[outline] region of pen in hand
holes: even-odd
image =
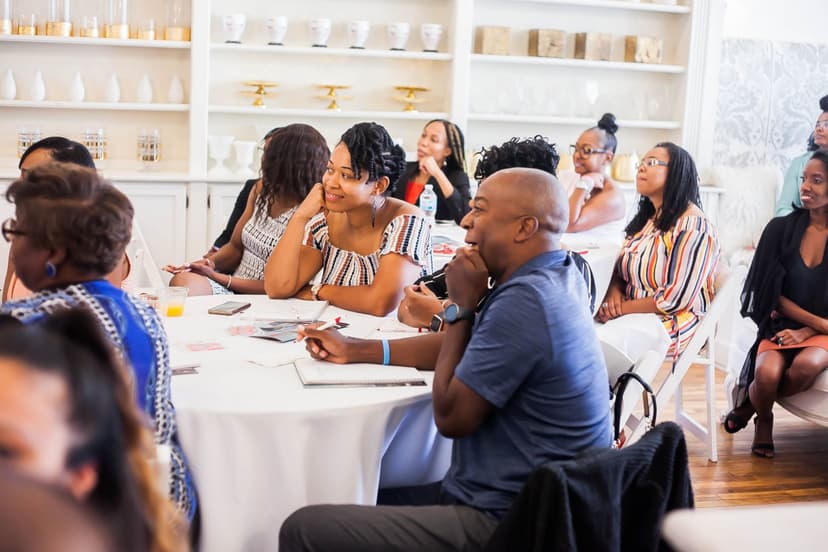
[[[323,331],[334,327],[340,324],[341,317],[338,317],[333,320],[323,323],[321,326],[314,328],[317,331]],[[297,341],[300,341],[305,337],[300,335],[301,336],[297,336]],[[299,326],[300,332],[305,327]]]

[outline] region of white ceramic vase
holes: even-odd
[[[242,35],[246,27],[246,16],[243,12],[224,16],[224,30],[227,36],[226,43],[231,43],[240,44]]]
[[[180,104],[184,102],[184,91],[183,84],[181,80],[178,76],[174,76],[170,84],[168,91],[167,98],[167,102],[175,104]]]
[[[112,73],[107,81],[105,92],[105,101],[112,103],[116,103],[120,101],[120,93],[121,95],[120,86],[118,80],[117,75]]]
[[[424,23],[421,27],[421,39],[425,52],[437,52],[443,31],[443,28],[441,24],[429,23]]]
[[[70,101],[78,103],[84,101],[85,95],[85,88],[82,79],[81,74],[77,71],[74,75],[70,84],[69,91]]]
[[[8,69],[0,85],[0,97],[4,100],[14,100],[16,97],[16,83],[11,69]]]
[[[139,103],[151,103],[153,98],[153,92],[150,80],[147,74],[144,74],[139,81],[136,90],[136,101]]]
[[[208,138],[208,150],[210,158],[215,162],[214,166],[207,172],[214,176],[225,176],[231,173],[224,163],[230,156],[232,145],[235,137],[226,135],[210,135]]]
[[[42,73],[38,70],[35,75],[31,90],[31,99],[34,101],[40,102],[45,100],[46,94],[45,84]]]
[[[252,164],[254,160],[254,156],[256,149],[258,143],[251,141],[235,141],[234,144],[235,156],[237,164],[237,173],[241,176],[246,176],[253,173]]]
[[[370,29],[370,22],[365,20],[358,20],[356,21],[351,21],[348,25],[348,31],[350,46],[350,48],[357,49],[364,49]]]
[[[265,27],[269,40],[268,45],[282,45],[288,28],[288,19],[284,16],[274,16],[267,19],[265,23]]]
[[[327,47],[327,42],[329,38],[331,30],[331,20],[327,18],[321,18],[319,19],[314,19],[309,21],[309,29],[312,41],[312,47]]]
[[[387,29],[387,34],[390,50],[400,51],[405,50],[406,45],[410,32],[410,24],[405,22],[389,23]]]

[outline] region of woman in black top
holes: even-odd
[[[468,176],[465,171],[465,146],[463,134],[455,124],[443,119],[435,119],[426,124],[417,145],[417,162],[408,163],[405,171],[394,188],[392,196],[416,205],[426,184],[431,184],[437,196],[436,220],[453,220],[458,225],[469,209],[470,192]]]
[[[742,294],[741,316],[748,316],[759,326],[757,337],[747,356],[732,397],[736,406],[724,420],[724,429],[732,434],[744,427],[755,412],[755,435],[751,453],[768,459],[774,456],[772,437],[773,419],[772,408],[777,399],[807,390],[828,364],[828,237],[828,152],[816,151],[806,165],[801,180],[799,195],[803,205],[787,216],[774,218],[766,227],[757,248]]]

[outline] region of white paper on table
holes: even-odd
[[[309,359],[294,360],[294,365],[301,382],[306,386],[395,386],[426,385],[425,379],[414,367],[392,366],[365,363],[341,365]]]
[[[264,304],[257,304],[255,310],[252,314],[257,320],[265,320],[277,322],[307,322],[320,320],[323,313],[328,306],[328,301],[308,301],[296,299],[288,299],[286,300],[277,300],[269,301]]]

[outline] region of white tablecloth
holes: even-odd
[[[173,376],[172,395],[177,412],[179,435],[196,479],[201,506],[203,551],[250,550],[276,550],[281,522],[296,509],[313,502],[374,504],[377,488],[418,484],[441,480],[449,464],[451,442],[439,436],[433,422],[430,391],[431,373],[425,373],[428,387],[306,389],[300,384],[290,360],[307,356],[304,345],[229,335],[229,327],[252,324],[254,317],[290,313],[289,302],[271,301],[262,296],[236,296],[229,299],[253,302],[251,310],[229,317],[206,314],[207,308],[225,301],[228,297],[188,298],[184,317],[164,319],[170,339],[173,364],[199,361],[198,374]],[[325,321],[339,315],[352,325],[343,332],[362,337],[372,335],[386,321],[329,307],[322,317]],[[218,343],[222,349],[191,352],[194,344]]]

